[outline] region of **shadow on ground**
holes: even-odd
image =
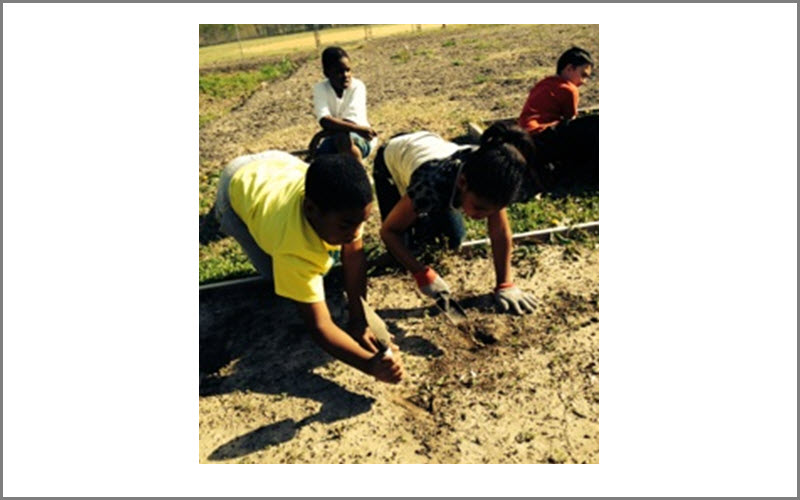
[[[374,399],[348,390],[312,371],[316,368],[336,361],[312,342],[291,301],[275,296],[270,285],[263,281],[228,288],[205,291],[200,295],[200,379],[199,392],[201,397],[238,392],[252,392],[300,397],[316,401],[322,405],[318,412],[299,421],[289,419],[268,423],[219,447],[208,456],[209,460],[225,460],[239,457],[291,440],[303,426],[316,422],[330,423],[360,415],[371,409]],[[420,356],[440,356],[441,349],[421,337],[409,336],[391,320],[388,325],[404,353]],[[346,303],[336,277],[326,280],[326,293],[332,316],[339,325],[345,324]]]

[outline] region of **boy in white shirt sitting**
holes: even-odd
[[[363,82],[352,77],[352,71],[348,54],[341,47],[327,47],[322,54],[323,71],[327,79],[316,84],[313,89],[313,102],[315,115],[323,130],[312,142],[310,147],[312,155],[329,154],[349,154],[361,162],[368,156],[377,143],[377,134],[371,127],[367,119],[366,104],[366,89]],[[315,150],[317,139],[324,137],[319,147]]]

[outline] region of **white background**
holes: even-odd
[[[796,495],[797,73],[796,5],[442,5],[386,6],[298,5],[3,5],[3,495],[510,495]],[[295,467],[270,465],[251,467],[198,466],[197,398],[198,320],[197,278],[198,24],[271,22],[380,23],[600,23],[602,75],[601,184],[602,197],[601,329],[602,385],[600,466]]]

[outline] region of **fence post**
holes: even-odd
[[[318,25],[314,24],[314,34],[316,46],[317,49],[319,49],[321,44],[320,39],[319,31],[318,29]]]
[[[241,43],[240,36],[238,28],[238,24],[234,24],[235,30],[235,32],[240,50],[240,59],[244,60],[242,44]]]

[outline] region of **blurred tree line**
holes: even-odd
[[[262,24],[240,24],[236,25],[232,24],[199,24],[199,45],[203,46],[231,42],[237,40],[237,28],[239,38],[243,40],[249,39],[300,32],[318,30],[335,27],[356,26],[361,25],[343,24]]]

